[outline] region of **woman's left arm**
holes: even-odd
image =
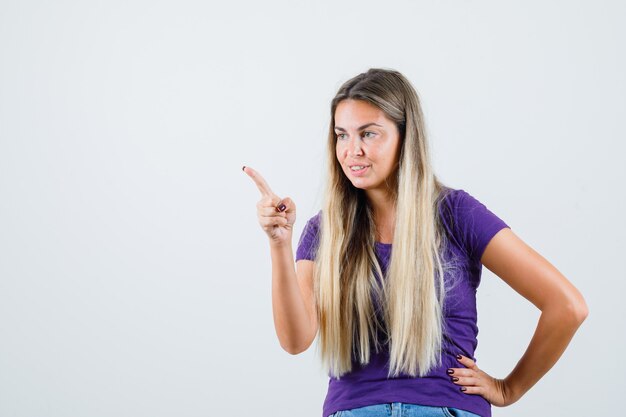
[[[509,228],[503,228],[489,242],[481,258],[482,264],[504,281],[517,292],[534,304],[541,312],[536,330],[525,352],[511,373],[504,380],[491,377],[477,367],[471,359],[462,356],[458,361],[467,368],[454,368],[454,374],[450,377],[457,377],[458,381],[453,382],[462,386],[461,390],[468,394],[480,394],[497,407],[510,405],[519,399],[544,375],[548,372],[560,357],[573,337],[578,328],[588,315],[588,308],[582,295],[556,268],[524,242]]]

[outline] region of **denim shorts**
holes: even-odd
[[[378,404],[345,410],[338,411],[327,417],[481,417],[478,415],[468,411],[451,407],[445,407],[429,406],[397,402]]]

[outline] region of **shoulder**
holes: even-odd
[[[308,219],[306,224],[305,227],[309,228],[314,227],[312,228],[318,229],[321,221],[322,210],[319,210],[317,213]]]
[[[452,223],[459,213],[459,211],[466,203],[465,201],[469,195],[465,190],[446,187],[442,191],[439,197],[439,203],[438,208],[440,216],[443,222],[447,224]]]
[[[319,242],[319,234],[321,215],[322,211],[320,209],[315,215],[308,219],[303,229],[298,242],[296,254],[296,261],[302,259],[315,260],[315,252]]]
[[[321,208],[311,219],[313,221],[319,224],[321,218],[322,212]]]
[[[449,189],[445,197],[442,201],[441,210],[442,223],[455,240],[463,246],[467,253],[476,260],[479,260],[486,246],[492,237],[501,229],[509,227],[507,223],[492,211],[476,197],[465,190],[461,189]]]
[[[486,209],[485,205],[473,195],[463,189],[457,189],[448,187],[442,192],[441,201],[439,208],[440,214],[442,215],[444,222],[448,222],[461,221],[466,218],[472,218],[476,213],[477,209]]]
[[[463,189],[458,189],[449,187],[443,188],[441,199],[442,205],[448,206],[452,208],[461,208],[465,206],[471,205],[475,199],[470,193]]]

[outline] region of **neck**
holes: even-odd
[[[393,232],[395,224],[395,206],[392,197],[389,193],[378,190],[372,190],[367,193],[368,200],[372,208],[374,220],[376,228],[377,241],[390,242],[393,240]]]

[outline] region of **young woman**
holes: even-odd
[[[345,82],[331,102],[327,180],[322,209],[309,219],[299,239],[294,266],[292,235],[297,210],[293,200],[276,196],[259,173],[248,167],[242,168],[253,179],[263,196],[257,204],[259,222],[269,238],[272,262],[272,296],[275,327],[281,346],[292,355],[305,351],[318,335],[322,361],[330,379],[322,416],[362,417],[491,416],[491,405],[506,406],[516,402],[554,365],[589,312],[581,294],[557,269],[514,234],[510,227],[468,192],[442,185],[431,167],[422,111],[417,93],[404,76],[394,70],[372,69]],[[534,336],[515,368],[503,380],[491,376],[477,366],[474,354],[477,344],[476,292],[484,265],[542,311]]]

